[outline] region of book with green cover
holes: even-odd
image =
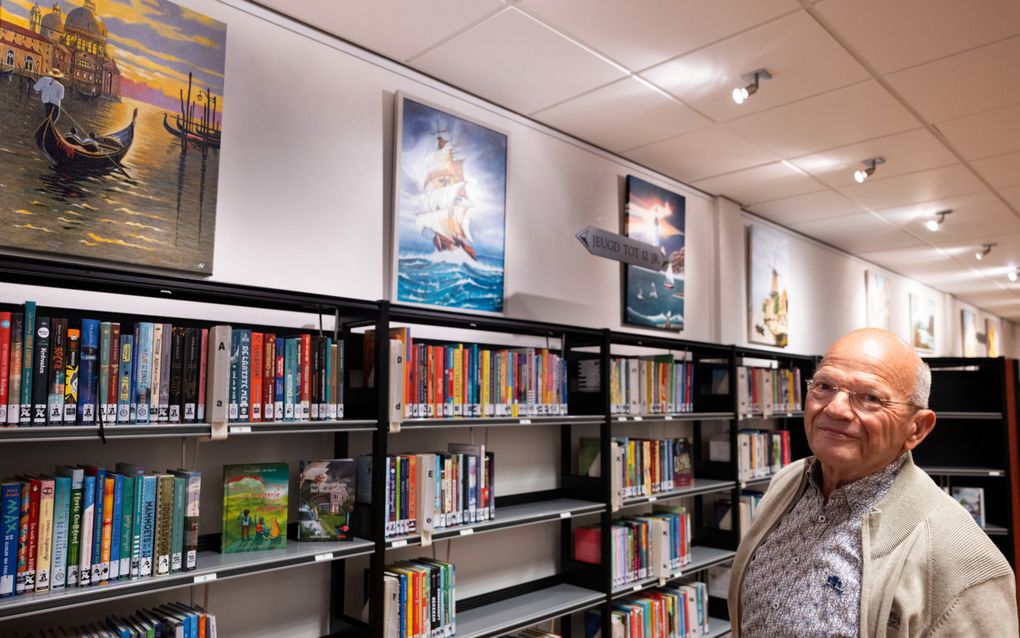
[[[123,480],[123,490],[121,518],[120,550],[119,554],[120,558],[119,572],[121,578],[129,578],[132,552],[135,503],[135,486],[136,480],[135,476],[124,475]]]
[[[184,477],[174,476],[173,507],[171,543],[171,554],[170,569],[171,573],[182,571],[183,564],[184,515],[186,499],[186,487],[187,481]]]
[[[284,463],[255,463],[224,466],[224,490],[223,521],[221,537],[221,552],[226,553],[280,549],[286,545],[288,501],[288,465]]]
[[[596,437],[580,437],[578,447],[578,474],[582,476],[597,477],[601,476],[601,447],[600,439]]]
[[[153,575],[160,576],[169,574],[171,570],[171,557],[172,529],[174,517],[175,483],[173,476],[168,474],[159,474],[157,478],[155,531],[154,536]]]

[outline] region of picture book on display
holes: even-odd
[[[224,466],[224,485],[223,522],[221,538],[221,552],[228,553],[282,549],[286,543],[288,515],[288,465],[284,463],[255,463]]]
[[[351,540],[351,515],[354,510],[356,465],[354,459],[338,459],[325,461],[301,461],[300,466],[299,485],[298,540],[303,541],[342,541]]]

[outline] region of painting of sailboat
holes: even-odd
[[[123,2],[108,0],[0,1],[0,230],[0,248],[37,252],[89,261],[106,261],[209,275],[212,271],[225,72],[226,24],[168,0]]]
[[[508,141],[507,135],[404,95],[397,95],[397,153],[394,235],[394,300],[444,308],[499,313],[503,311],[505,263],[505,213]]]
[[[625,235],[659,247],[668,260],[665,270],[656,272],[639,266],[627,265],[624,270],[624,284],[625,296],[624,323],[677,331],[682,330],[684,325],[685,241],[685,197],[628,175],[625,221]]]

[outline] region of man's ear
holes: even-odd
[[[913,417],[910,426],[912,429],[904,444],[905,450],[911,450],[918,446],[932,431],[936,422],[936,415],[934,411],[925,409],[917,412]]]

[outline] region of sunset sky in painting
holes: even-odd
[[[217,110],[222,112],[223,95],[226,25],[174,3],[164,0],[95,0],[97,15],[107,27],[109,44],[114,50],[115,58],[122,75],[121,86],[123,95],[177,110],[180,88],[187,92],[188,72],[193,72],[196,87],[209,88],[218,99]],[[33,2],[29,0],[0,0],[0,19],[25,27],[29,27],[29,16]],[[73,9],[83,6],[84,0],[43,0],[39,4],[45,16],[56,1],[66,17]],[[194,100],[198,88],[193,88],[192,95]]]

